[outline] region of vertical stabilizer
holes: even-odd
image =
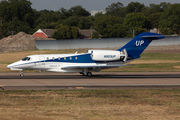
[[[121,48],[116,51],[124,51],[122,50],[126,49],[128,56],[129,57],[131,57],[135,59],[135,58],[139,58],[141,53],[143,52],[152,41],[152,40],[156,40],[160,39],[165,38],[165,36],[161,34],[153,33],[142,33],[138,35],[134,38],[128,43]]]

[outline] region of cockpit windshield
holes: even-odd
[[[23,61],[29,61],[30,59],[30,57],[25,57],[25,58],[21,60]]]

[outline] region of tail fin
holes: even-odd
[[[143,52],[152,41],[153,40],[155,40],[165,38],[165,36],[161,34],[151,33],[142,33],[138,35],[134,38],[128,43],[126,45],[116,51],[121,51],[125,49],[126,49],[128,56],[129,57],[131,57],[135,59],[135,58],[139,58],[141,53]]]

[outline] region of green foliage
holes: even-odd
[[[95,18],[101,17],[105,15],[101,13],[103,12],[99,12],[95,14],[94,17]]]
[[[91,17],[81,17],[78,23],[77,27],[80,29],[89,29],[92,25],[93,27],[93,18]]]
[[[5,21],[9,21],[13,20],[13,18],[17,17],[18,19],[22,21],[24,20],[25,22],[30,21],[26,19],[33,14],[31,6],[32,3],[30,1],[24,0],[10,0],[6,1],[4,0],[0,2],[0,16],[2,16],[3,17]]]
[[[161,8],[162,12],[168,9],[172,4],[171,3],[161,2],[159,6]]]
[[[63,21],[63,25],[66,26],[64,25],[71,26],[77,26],[79,21],[80,21],[80,18],[77,16],[72,16],[67,19]]]
[[[141,13],[139,12],[137,13],[133,12],[135,13],[131,13],[127,14],[127,15],[124,21],[124,25],[126,25],[128,27],[133,27],[144,28],[146,24],[146,20],[145,16]]]
[[[157,13],[151,14],[151,15],[147,17],[147,25],[148,23],[147,28],[153,29],[151,28],[158,28],[161,15],[162,15],[162,12]]]
[[[72,16],[67,19],[63,21],[63,25],[72,26],[76,26],[80,29],[88,29],[93,25],[93,21],[91,17],[84,17]]]
[[[4,36],[5,37],[9,35],[7,30],[4,28],[7,28],[3,25],[0,25],[0,38],[1,40]],[[0,24],[1,24],[1,23],[0,22]]]
[[[31,28],[28,23],[22,21],[18,21],[20,20],[16,17],[14,18],[13,19],[13,20],[8,23],[7,29],[11,31],[15,31],[16,33],[22,31],[26,32],[27,34],[28,32]]]
[[[99,38],[99,33],[97,32],[93,32],[92,37],[93,38]]]
[[[37,16],[39,16],[35,21],[34,26],[36,29],[40,29],[41,28],[42,29],[47,28],[51,28],[51,29],[55,27],[56,26],[52,25],[56,23],[56,25],[61,18],[61,13],[59,12],[50,11],[46,10],[41,10],[43,11],[39,11],[37,14]]]
[[[39,29],[56,29],[61,28],[65,26],[65,30],[70,31],[74,29],[73,35],[67,32],[65,36],[57,37],[62,39],[67,38],[77,38],[78,34],[73,26],[80,29],[88,29],[92,26],[99,33],[105,38],[116,37],[132,37],[132,30],[135,29],[137,34],[141,32],[146,31],[146,29],[157,28],[159,27],[163,34],[179,34],[180,26],[180,12],[180,8],[179,4],[175,4],[171,5],[170,3],[162,2],[159,4],[151,4],[147,6],[138,2],[132,2],[125,6],[120,2],[113,3],[106,8],[107,14],[97,13],[93,18],[90,14],[86,9],[79,5],[78,6],[74,6],[69,9],[61,8],[58,11],[46,10],[37,11],[37,10],[31,8],[32,3],[28,0],[2,0],[0,3],[0,21],[3,20],[2,25],[0,24],[0,39],[4,37],[9,35],[9,31],[14,31],[17,33],[21,31],[25,32],[29,34],[32,34]]]
[[[142,13],[147,17],[152,14],[156,13],[163,12],[171,6],[171,4],[170,3],[162,2],[162,3],[155,5],[157,4],[150,4],[150,5],[145,7],[142,9]]]
[[[77,27],[73,26],[72,27],[68,26],[62,26],[55,32],[54,33],[52,36],[52,38],[59,39],[77,39],[79,36],[79,32]]]
[[[108,34],[110,38],[119,38],[127,36],[127,34],[128,28],[125,26],[121,24],[116,24],[113,26],[108,26]]]
[[[159,24],[160,31],[164,34],[180,34],[180,4],[174,4],[169,7],[171,8],[169,8],[165,11],[162,13]]]
[[[115,31],[118,32],[119,28],[115,26],[120,25],[124,24],[123,23],[123,19],[119,17],[108,15],[104,15],[106,16],[102,16],[95,19],[94,26],[100,34],[103,34],[101,35],[105,38],[115,37],[119,37],[119,34],[115,33],[111,33]],[[122,36],[124,36],[123,33]]]
[[[77,27],[73,26],[71,28],[71,38],[74,39],[78,39],[79,35],[80,35],[79,30]]]
[[[5,32],[10,31],[15,31],[17,33],[21,31],[23,31],[27,33],[30,31],[34,23],[34,13],[32,8],[31,7],[31,2],[27,0],[7,0],[9,1],[4,0],[0,2],[0,18],[2,18],[3,22],[3,26],[7,27],[6,28]],[[6,35],[8,33],[4,33],[6,37]]]
[[[144,4],[138,3],[140,2],[131,2],[131,4],[130,2],[126,8],[126,12],[129,13],[137,12],[141,12],[144,7],[145,7]]]
[[[83,8],[81,8],[83,7],[79,5],[77,6],[71,7],[68,11],[68,12],[70,15],[71,16],[88,16],[91,14]]]
[[[108,15],[113,15],[117,16],[122,17],[124,18],[126,15],[125,7],[124,7],[122,3],[118,2],[117,3],[113,3],[106,8],[107,14]]]

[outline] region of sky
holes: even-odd
[[[106,10],[104,9],[113,3],[121,2],[125,6],[126,6],[131,2],[138,2],[142,3],[146,6],[150,6],[148,5],[152,3],[156,4],[160,4],[162,2],[168,2],[172,4],[176,3],[180,3],[180,0],[149,0],[138,0],[134,1],[130,0],[29,0],[32,4],[32,8],[37,10],[39,10],[37,11],[46,9],[49,10],[54,10],[54,7],[56,11],[63,7],[63,8],[68,9],[75,6],[80,5],[88,11],[95,10]]]
[[[120,2],[125,6],[126,6],[131,2],[138,2],[142,3],[146,6],[150,6],[148,5],[152,3],[156,4],[160,4],[162,2],[168,2],[172,4],[176,3],[180,3],[180,0],[138,0],[134,1],[130,0],[28,0],[31,1],[32,5],[31,7],[34,9],[39,10],[37,11],[46,9],[49,10],[54,10],[54,8],[57,12],[60,8],[70,9],[70,8],[75,6],[80,5],[88,11],[90,12],[92,10],[105,10],[108,5],[112,5],[110,4]]]

